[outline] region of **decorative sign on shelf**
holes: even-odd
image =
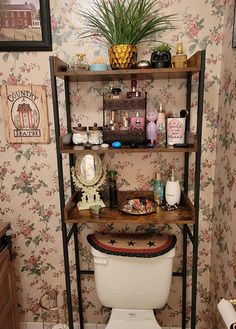
[[[46,87],[39,85],[3,85],[1,89],[2,106],[5,125],[6,139],[8,143],[49,143],[50,140],[49,135],[49,130],[48,115],[46,95]]]

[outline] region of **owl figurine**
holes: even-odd
[[[146,129],[146,138],[149,142],[148,145],[149,147],[153,147],[156,141],[156,125],[155,121],[157,120],[157,111],[151,111],[146,114],[146,119],[148,122]]]

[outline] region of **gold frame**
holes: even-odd
[[[80,157],[77,157],[75,165],[75,175],[78,180],[85,186],[92,186],[98,183],[100,180],[103,174],[103,171],[102,162],[99,156],[95,153],[93,153],[83,152],[83,153],[78,156]],[[82,173],[81,167],[84,160],[86,156],[93,156],[96,169],[95,167],[95,169],[96,173],[94,178],[90,180],[87,180]]]

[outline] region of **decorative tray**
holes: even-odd
[[[128,200],[126,204],[122,205],[124,206],[120,208],[121,211],[132,215],[146,215],[152,213],[156,211],[156,206],[154,202],[148,199],[144,198],[140,198],[138,199],[134,199]]]

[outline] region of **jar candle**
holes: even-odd
[[[103,134],[102,127],[98,127],[96,123],[95,122],[94,126],[89,127],[88,136],[88,142],[93,145],[99,145],[103,143]]]
[[[167,141],[168,145],[173,145],[177,143],[179,144],[180,143],[181,144],[185,142],[185,126],[186,118],[183,118],[179,117],[177,118],[167,118]]]
[[[73,127],[73,134],[72,139],[73,143],[77,145],[78,144],[86,144],[88,141],[87,129],[86,127],[82,127],[80,123],[78,126],[79,127]]]

